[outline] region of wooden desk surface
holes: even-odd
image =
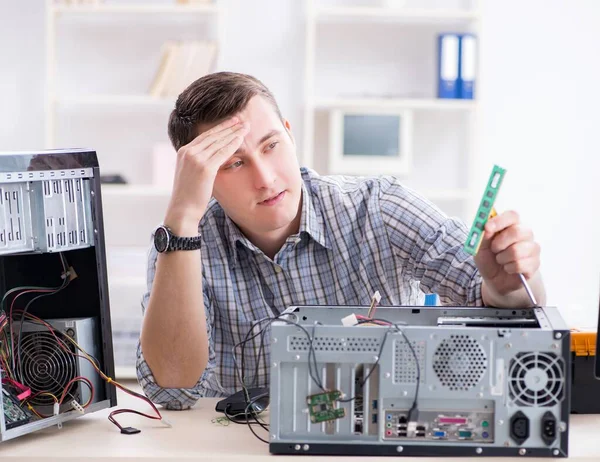
[[[105,459],[113,461],[122,458],[151,458],[155,461],[162,459],[181,459],[188,458],[204,460],[250,461],[283,459],[292,460],[289,456],[269,455],[268,445],[257,440],[245,425],[230,424],[225,426],[212,422],[213,418],[221,416],[213,410],[217,399],[202,399],[193,409],[186,411],[163,411],[163,415],[174,425],[170,429],[159,422],[134,415],[122,415],[116,416],[120,423],[139,428],[141,433],[134,435],[123,435],[107,418],[110,411],[106,409],[65,423],[61,430],[55,427],[46,429],[8,441],[0,443],[0,459],[11,457],[50,460],[54,459],[94,457],[95,462]],[[570,445],[570,459],[600,460],[600,415],[573,415],[571,422]],[[378,457],[293,456],[294,461],[300,457],[315,462],[386,460]],[[149,406],[140,400],[120,392],[118,398],[119,408],[126,407],[151,413]],[[405,458],[401,460],[463,462],[464,458]],[[260,435],[267,439],[266,431],[256,428]],[[484,459],[497,461],[508,460],[503,458]],[[469,458],[470,461],[479,461],[485,458]],[[550,460],[526,458],[522,460]]]

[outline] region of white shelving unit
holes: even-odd
[[[477,161],[478,99],[438,99],[435,91],[437,50],[437,34],[443,32],[471,32],[480,37],[480,14],[476,0],[468,7],[451,1],[431,5],[431,1],[406,1],[404,6],[393,7],[391,1],[331,0],[305,0],[306,7],[304,105],[304,129],[302,162],[322,173],[345,173],[330,170],[331,152],[327,152],[329,127],[327,115],[330,111],[341,109],[388,112],[392,110],[411,110],[415,121],[413,141],[414,175],[399,176],[403,182],[450,213],[468,221],[476,206],[478,195],[473,189]],[[371,89],[365,97],[359,89],[352,95],[353,62],[355,58],[363,68],[371,68],[376,81],[371,88],[364,80],[358,83]],[[443,148],[424,138],[428,132],[424,127],[447,127],[449,121],[455,130],[443,140],[455,145],[454,152],[442,153]],[[381,74],[390,73],[390,69],[401,74],[398,85],[391,92],[389,86],[379,93],[376,89],[382,82]],[[395,60],[393,39],[399,39],[398,67],[391,67],[390,61]],[[426,50],[420,55],[400,42],[414,40],[415,48]],[[425,90],[418,80],[423,80],[423,74],[431,83]],[[476,98],[479,97],[479,79],[477,75]],[[391,34],[390,44],[383,37]],[[415,68],[423,73],[411,75]],[[383,164],[380,174],[387,173]]]
[[[162,136],[166,138],[166,128],[169,112],[174,107],[175,98],[157,98],[150,95],[143,84],[113,89],[109,92],[99,91],[88,81],[74,81],[68,89],[60,89],[61,78],[72,76],[69,71],[75,69],[72,62],[62,62],[60,33],[81,23],[94,30],[108,27],[112,30],[129,32],[129,26],[145,21],[155,24],[169,24],[172,29],[181,30],[180,36],[165,36],[164,41],[181,38],[186,39],[209,35],[212,39],[221,42],[221,7],[216,0],[202,4],[179,5],[173,0],[149,0],[145,3],[122,0],[108,0],[89,5],[70,4],[46,0],[46,124],[45,139],[47,148],[78,145],[82,142],[75,135],[73,141],[60,130],[65,110],[85,117],[92,114],[99,119],[123,111],[154,121],[163,128]],[[85,146],[98,150],[95,145],[102,143],[104,148],[99,154],[102,173],[120,173],[137,179],[125,185],[104,184],[102,189],[111,310],[115,346],[116,378],[135,378],[134,355],[141,319],[141,298],[146,289],[146,254],[152,229],[162,221],[170,196],[170,190],[146,183],[148,175],[137,172],[137,168],[148,168],[153,140],[149,137],[148,145],[141,148],[148,154],[143,165],[137,159],[122,163],[123,172],[114,172],[103,167],[103,159],[119,165],[119,154],[111,153],[110,145],[116,148],[128,141],[127,130],[101,132],[101,127],[95,137],[90,137]],[[95,58],[97,39],[110,38],[111,32],[88,38],[90,62]],[[137,30],[156,43],[158,33],[155,27]],[[98,73],[92,77],[99,80],[115,71],[98,66]],[[118,45],[112,52],[117,58],[122,51]],[[210,31],[203,30],[198,24],[211,24]],[[113,54],[98,57],[110,61]],[[133,73],[137,70],[132,67],[126,71]]]

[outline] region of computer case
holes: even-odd
[[[12,351],[17,363],[8,365],[19,383],[24,383],[32,392],[48,390],[53,384],[42,379],[62,381],[79,374],[89,380],[94,389],[94,396],[84,412],[89,413],[116,405],[116,389],[100,378],[90,361],[73,355],[77,349],[67,336],[81,347],[107,376],[114,377],[114,368],[102,208],[100,173],[96,151],[82,149],[70,149],[34,152],[14,152],[0,153],[0,298],[6,297],[0,311],[0,319],[7,319],[13,313],[12,333],[6,328],[5,349]],[[57,414],[53,400],[45,400],[49,395],[43,393],[29,402],[38,414],[52,417],[24,419],[7,430],[5,406],[13,406],[15,399],[7,399],[7,373],[3,370],[0,391],[4,387],[0,408],[0,442],[73,419],[83,415],[70,402],[88,403],[90,396],[89,387],[82,382],[75,382],[65,393],[65,399]],[[14,288],[63,288],[33,300],[37,292],[20,295],[21,290],[10,292]],[[21,314],[24,308],[33,318]]]

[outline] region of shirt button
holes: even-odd
[[[279,266],[275,266],[275,271],[276,273],[280,273],[282,272],[282,268]]]

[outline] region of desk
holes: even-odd
[[[219,460],[252,462],[263,460],[280,460],[295,461],[300,458],[314,462],[385,461],[391,458],[380,457],[282,456],[270,455],[266,444],[256,439],[245,425],[232,424],[225,426],[210,422],[213,418],[220,415],[213,410],[218,399],[201,399],[195,407],[187,411],[162,411],[164,416],[174,425],[170,429],[161,423],[135,415],[122,415],[116,416],[120,423],[138,428],[143,431],[135,435],[123,435],[107,418],[110,411],[106,409],[65,423],[61,430],[55,427],[46,429],[5,442],[0,444],[0,459],[5,460],[9,457],[27,458],[27,460],[62,460],[66,457],[77,458],[94,457],[95,461],[106,459],[113,461],[132,457],[175,460],[187,458],[211,461]],[[600,460],[600,415],[573,415],[571,422],[570,445],[570,460]],[[119,408],[125,407],[151,413],[150,407],[140,400],[120,392],[118,396]],[[465,458],[405,458],[399,460],[425,462],[465,462]],[[504,458],[468,458],[469,461],[495,461],[510,460]],[[257,432],[266,439],[266,431],[256,427]],[[552,459],[512,458],[531,461]]]

